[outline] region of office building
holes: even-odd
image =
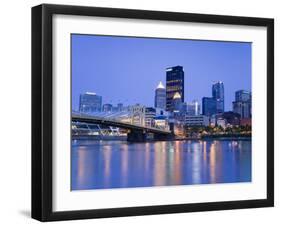
[[[241,118],[251,118],[251,103],[249,102],[238,101],[234,101],[233,104],[233,112],[235,112],[239,114],[240,114]]]
[[[164,116],[168,117],[170,114],[170,112],[166,111],[163,109],[159,108],[155,108],[156,112],[156,116]]]
[[[100,112],[102,107],[102,97],[97,95],[96,94],[96,93],[87,92],[84,94],[80,94],[79,107],[79,111],[85,113]]]
[[[159,84],[155,90],[155,96],[154,107],[156,108],[165,109],[166,107],[166,90],[164,86],[160,80],[160,83]]]
[[[216,101],[216,113],[223,113],[224,111],[224,86],[223,82],[220,81],[215,83],[212,86],[212,96]]]
[[[239,90],[235,92],[235,101],[246,101],[244,102],[249,101],[251,100],[251,92],[244,90]]]
[[[217,113],[217,102],[214,98],[208,97],[203,97],[202,100],[202,114],[206,116],[211,116]]]
[[[171,112],[172,110],[173,112],[173,99],[176,93],[180,93],[179,94],[181,97],[181,101],[183,104],[184,100],[184,71],[182,66],[174,66],[176,67],[171,67],[166,69],[166,110]]]
[[[174,112],[179,113],[181,112],[183,108],[183,104],[181,96],[178,92],[176,92],[173,98],[172,103],[171,111]]]
[[[236,92],[235,93],[235,100],[233,103],[233,112],[240,114],[240,115],[242,119],[247,118],[251,118],[252,116],[252,112],[251,96],[251,92],[249,92],[244,90],[240,90]]]
[[[156,115],[156,109],[151,107],[147,107],[145,110],[145,126],[149,127],[153,127],[154,125],[154,119]]]
[[[191,102],[186,105],[187,110],[186,110],[188,115],[200,115],[200,111],[201,111],[199,102],[195,100]]]
[[[104,104],[102,110],[104,112],[112,112],[113,110],[113,105],[111,104]]]
[[[191,127],[194,126],[209,126],[209,117],[204,115],[186,115],[185,118],[185,123],[186,125]]]

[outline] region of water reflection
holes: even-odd
[[[158,186],[165,185],[166,183],[166,169],[165,165],[166,157],[166,152],[163,152],[162,146],[160,142],[154,144],[155,148],[154,146],[155,153],[154,160],[153,166],[154,164],[154,180],[153,185]]]
[[[72,161],[71,184],[72,190],[110,188],[133,187],[143,187],[173,185],[203,184],[216,183],[243,182],[247,182],[251,181],[251,140],[220,141],[214,140],[206,141],[177,141],[141,143],[129,143],[122,141],[76,141],[72,143],[72,153],[71,157]]]
[[[201,181],[201,172],[202,168],[201,163],[202,163],[201,156],[201,151],[200,153],[201,148],[199,143],[194,143],[193,145],[193,149],[196,154],[193,154],[192,161],[192,180],[193,180],[195,184],[199,184]]]
[[[128,170],[128,146],[124,144],[122,145],[121,146],[121,175],[124,175],[120,178],[122,179],[121,183],[122,187],[126,187],[128,182],[128,176],[127,178]]]

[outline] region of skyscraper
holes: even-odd
[[[172,109],[170,109],[174,112],[179,113],[182,111],[183,104],[182,102],[181,95],[177,92],[176,92],[173,98],[172,103]]]
[[[212,96],[216,101],[216,113],[223,113],[224,111],[224,86],[223,82],[219,81],[215,83],[214,83],[212,87]]]
[[[187,114],[190,115],[200,115],[200,105],[197,100],[193,100],[192,102],[188,103],[187,104]]]
[[[251,99],[251,92],[244,90],[239,90],[235,92],[235,101],[250,101]]]
[[[166,110],[168,111],[172,111],[172,104],[174,96],[177,92],[178,92],[181,97],[181,101],[183,104],[184,100],[184,74],[183,67],[181,66],[174,66],[176,67],[171,67],[166,69]]]
[[[211,116],[217,113],[217,102],[214,98],[210,97],[203,97],[202,100],[202,114],[207,116]]]
[[[155,90],[155,96],[154,107],[157,108],[165,109],[166,107],[166,90],[161,81],[160,82],[159,84]]]
[[[242,119],[247,118],[251,118],[251,113],[252,109],[251,102],[251,92],[244,90],[240,90],[235,92],[235,100],[233,103],[233,112],[240,114],[240,115]]]
[[[88,113],[95,112],[100,112],[102,107],[102,97],[97,95],[96,94],[96,93],[87,92],[84,94],[80,94],[79,109],[80,112]]]

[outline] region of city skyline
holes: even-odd
[[[171,66],[182,65],[184,69],[185,77],[185,93],[184,97],[186,102],[190,102],[195,99],[199,101],[205,96],[211,96],[212,92],[211,86],[214,81],[223,81],[225,88],[225,111],[232,110],[232,103],[235,98],[235,92],[240,89],[251,91],[251,47],[250,43],[237,43],[206,41],[154,39],[146,38],[134,38],[80,35],[72,35],[72,50],[74,54],[72,56],[72,108],[77,111],[79,104],[79,95],[88,91],[94,92],[103,97],[103,104],[109,103],[115,105],[122,103],[125,105],[132,105],[138,103],[142,104],[148,107],[154,106],[154,95],[157,85],[161,80],[165,85],[166,69]],[[154,73],[159,65],[158,58],[154,64],[145,59],[140,62],[136,61],[134,65],[131,65],[129,58],[140,58],[146,56],[150,52],[153,56],[156,49],[160,50],[159,57],[162,50],[159,48],[167,44],[164,49],[169,52],[170,57],[166,57],[164,61],[174,62],[176,60],[187,63],[181,63],[177,62],[172,65],[163,65],[162,72]],[[205,68],[201,77],[208,77],[205,79],[196,77],[203,67],[199,65],[198,59],[189,61],[187,56],[185,61],[183,58],[183,53],[186,49],[190,49],[189,54],[198,57],[195,53],[201,48],[208,48],[205,52],[205,61],[200,65],[216,68],[220,64],[221,71],[215,76]],[[243,83],[238,78],[242,76],[231,77],[231,74],[240,70],[243,75]],[[127,53],[117,51],[127,46],[131,50],[131,54]],[[143,63],[149,63],[145,69],[138,70]],[[229,55],[231,51],[235,53],[222,60],[220,53],[224,56]],[[104,47],[104,54],[101,54],[101,50],[100,46]],[[100,44],[104,42],[108,44],[105,46]],[[141,49],[137,44],[143,44]],[[192,65],[186,69],[188,63]],[[193,69],[197,65],[198,67],[196,71]],[[118,58],[119,53],[123,56]],[[240,64],[244,65],[241,70]],[[120,69],[117,70],[119,62]],[[134,79],[133,83],[129,82]],[[141,71],[141,75],[137,76]],[[224,76],[227,72],[228,76]]]
[[[113,111],[123,111],[127,107],[139,105],[148,108],[160,109],[164,110],[168,112],[173,112],[173,110],[169,111],[166,110],[166,96],[167,95],[163,96],[163,90],[166,95],[166,90],[161,81],[155,89],[154,106],[147,106],[141,103],[136,103],[129,105],[125,105],[121,102],[115,103],[108,103],[102,102],[102,96],[95,93],[89,92],[81,93],[79,96],[79,112],[95,112],[104,111],[108,112]],[[251,111],[251,91],[243,90],[236,90],[235,93],[235,97],[232,103],[232,109],[224,111],[224,100],[222,105],[220,104],[221,100],[216,98],[216,93],[211,97],[202,97],[201,101],[195,100],[184,102],[180,101],[181,104],[180,107],[181,108],[185,106],[186,109],[184,110],[187,115],[191,111],[195,111],[194,115],[198,115],[200,114],[208,116],[219,114],[226,112],[232,112],[242,111],[237,109],[237,106],[233,105],[239,101],[242,108],[246,102],[248,108],[247,112],[247,118],[252,118],[249,115]],[[208,109],[206,101],[213,101],[211,108],[213,109]],[[180,94],[176,91],[174,98],[181,98]],[[223,81],[218,81],[215,85],[219,83],[223,85]],[[85,98],[89,100],[83,101],[80,101]],[[84,109],[89,107],[94,109]],[[244,117],[244,112],[243,114],[239,114]],[[212,89],[214,89],[214,85],[213,83]],[[86,103],[85,107],[82,105]],[[160,104],[163,106],[156,106]],[[195,109],[190,110],[191,107]],[[202,106],[202,112],[200,111]],[[211,111],[211,114],[208,113]],[[224,90],[222,94],[224,94]],[[236,99],[241,98],[238,100]],[[239,97],[236,96],[239,95]]]
[[[204,184],[252,182],[252,154],[251,61],[251,43],[244,43],[148,38],[138,38],[86,35],[72,35],[72,84],[72,101],[73,107],[71,125],[71,190],[105,189]]]

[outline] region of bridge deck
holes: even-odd
[[[171,131],[169,130],[165,130],[153,127],[149,127],[122,122],[121,121],[108,118],[105,118],[96,116],[92,116],[81,114],[72,114],[72,121],[76,121],[90,123],[102,124],[105,125],[117,127],[126,129],[141,130],[145,131],[146,132],[161,134],[171,134]]]

